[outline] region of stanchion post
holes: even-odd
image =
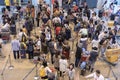
[[[39,80],[38,72],[38,68],[36,67],[38,67],[38,63],[36,62],[35,66],[36,68],[36,73],[34,77],[34,80]]]
[[[8,68],[11,70],[14,69],[14,66],[12,65],[10,53],[8,59],[8,60],[10,64]]]
[[[6,62],[6,63],[1,73],[2,80],[4,80],[4,72],[8,63],[8,58]]]
[[[36,67],[36,66],[32,68],[31,71],[21,80],[26,80],[26,79],[33,71]]]

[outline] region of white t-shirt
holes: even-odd
[[[46,35],[46,40],[49,41],[51,40],[51,36],[50,32],[48,32],[44,35]]]
[[[81,33],[83,35],[88,35],[88,30],[85,28],[82,29],[78,32]]]
[[[53,23],[61,23],[61,19],[59,17],[55,17],[54,19],[53,17]]]
[[[93,39],[91,43],[92,47],[97,47],[98,49],[99,44],[99,40],[95,40]]]
[[[22,39],[23,32],[20,32],[18,35],[19,41],[23,40]]]
[[[3,29],[9,29],[10,26],[7,22],[3,27]]]
[[[60,71],[66,71],[68,66],[68,63],[66,59],[65,60],[61,59],[59,61],[59,65]]]
[[[106,35],[103,31],[102,33],[100,33],[98,37],[99,41],[103,39]]]
[[[85,77],[88,78],[94,78],[94,80],[104,80],[104,78],[101,74],[99,77],[95,74],[97,73],[93,73]]]

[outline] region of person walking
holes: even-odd
[[[98,48],[94,47],[93,46],[91,53],[90,51],[89,64],[89,69],[92,73],[93,72],[95,63],[97,61],[98,53]]]
[[[14,38],[11,42],[12,49],[14,57],[14,59],[19,59],[20,55],[19,54],[20,47],[20,43],[18,39],[17,39],[15,35]]]
[[[78,67],[78,65],[80,61],[82,52],[83,52],[82,49],[82,43],[78,42],[76,46],[77,50],[76,48],[75,60],[75,67]]]

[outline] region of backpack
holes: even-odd
[[[21,42],[26,42],[27,40],[27,39],[24,33],[23,32]]]
[[[21,50],[22,49],[26,49],[26,45],[23,41],[20,45]]]
[[[33,44],[29,43],[28,45],[28,49],[27,50],[31,52],[34,50]]]
[[[40,70],[40,77],[45,77],[46,76],[46,72],[44,67],[43,66]]]

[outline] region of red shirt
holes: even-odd
[[[57,36],[60,32],[62,28],[60,27],[56,27],[55,32],[56,30],[56,34]]]

